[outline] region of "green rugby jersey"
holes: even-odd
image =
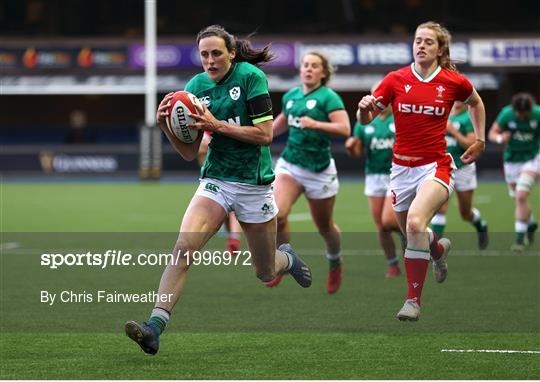
[[[268,94],[268,86],[265,74],[252,64],[245,62],[233,63],[230,70],[222,80],[217,83],[210,79],[205,72],[198,74],[189,81],[185,89],[198,97],[208,108],[216,119],[240,126],[253,126],[258,123],[272,119],[272,116],[258,117],[249,115],[247,101],[264,94]],[[256,145],[242,142],[218,133],[213,132],[206,159],[201,171],[201,178],[213,178],[228,181],[259,185],[272,183],[275,177],[272,167],[272,161],[269,147]]]
[[[283,113],[287,119],[287,123],[289,127],[289,135],[284,152],[282,154],[283,159],[290,163],[315,172],[321,172],[329,166],[331,158],[330,142],[331,138],[329,134],[311,129],[302,129],[300,126],[300,118],[304,116],[308,116],[315,120],[325,122],[330,122],[328,115],[334,111],[344,109],[344,104],[338,93],[323,85],[308,94],[303,93],[302,87],[297,87],[290,90],[282,97],[283,107]]]
[[[353,135],[361,140],[364,154],[366,158],[365,165],[365,174],[390,174],[392,162],[392,150],[395,140],[395,131],[394,116],[390,115],[383,119],[377,117],[367,125],[363,125],[357,122],[355,125]]]
[[[453,125],[461,134],[465,136],[471,132],[474,132],[474,129],[468,110],[464,110],[462,113],[455,115],[450,115],[449,120]],[[454,137],[448,133],[446,133],[446,137],[447,152],[451,154],[454,160],[456,167],[459,168],[463,167],[464,165],[460,158],[465,151],[462,147]]]
[[[504,158],[504,162],[525,162],[535,157],[539,151],[540,133],[539,129],[540,113],[540,106],[536,105],[532,108],[529,121],[520,121],[510,105],[503,108],[497,117],[496,121],[503,131],[509,131],[512,137],[505,147]]]

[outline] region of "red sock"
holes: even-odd
[[[430,251],[431,257],[435,260],[439,260],[442,255],[444,250],[443,246],[439,243],[439,238],[437,234],[433,232],[433,239],[430,243]]]
[[[233,256],[237,254],[232,252],[238,251],[240,250],[241,244],[241,240],[237,238],[229,237],[227,240],[227,249]]]
[[[425,280],[429,262],[429,260],[421,259],[415,259],[405,258],[404,261],[408,285],[407,299],[416,299],[416,301],[420,306],[421,292],[422,294],[423,285]]]

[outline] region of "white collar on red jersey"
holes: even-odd
[[[412,63],[411,64],[411,71],[420,82],[429,82],[443,69],[439,66],[437,66],[437,67],[430,75],[425,78],[424,78],[415,70],[414,62]]]

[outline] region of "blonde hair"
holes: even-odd
[[[458,71],[455,65],[452,61],[450,57],[450,51],[451,35],[447,28],[436,22],[432,21],[428,21],[419,25],[415,30],[417,31],[424,28],[432,30],[435,33],[439,47],[442,53],[438,58],[438,64],[442,67],[454,71]]]
[[[331,65],[328,59],[325,54],[318,52],[312,51],[307,53],[303,55],[302,61],[308,55],[312,55],[316,56],[321,59],[322,66],[323,68],[323,73],[325,74],[325,78],[321,78],[321,83],[322,85],[326,85],[329,81],[332,75],[335,71],[335,69],[333,65]]]

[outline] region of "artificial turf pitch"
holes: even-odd
[[[384,279],[386,265],[379,248],[361,183],[343,182],[334,215],[342,230],[345,265],[342,289],[331,297],[324,291],[327,268],[322,241],[309,218],[307,206],[302,198],[294,207],[291,224],[295,248],[313,268],[314,284],[304,291],[287,276],[275,290],[261,286],[250,266],[192,266],[187,287],[162,338],[161,350],[156,357],[145,356],[123,333],[124,320],[145,320],[153,304],[129,303],[40,303],[40,291],[72,290],[93,294],[98,290],[142,292],[157,289],[162,267],[62,267],[54,270],[40,265],[40,253],[90,250],[99,251],[108,248],[136,251],[171,250],[182,215],[196,187],[192,184],[174,183],[149,184],[129,183],[2,183],[0,190],[1,212],[0,379],[540,379],[540,353],[447,353],[445,349],[540,351],[540,260],[538,243],[519,256],[508,251],[513,239],[513,206],[503,183],[482,183],[476,193],[476,205],[490,225],[491,243],[486,251],[477,251],[473,228],[459,220],[454,198],[449,209],[447,232],[454,245],[449,262],[449,279],[439,286],[429,274],[424,290],[421,321],[407,324],[394,319],[405,297],[405,278]],[[217,237],[207,248],[223,249],[223,239]],[[537,187],[531,198],[539,216]]]

